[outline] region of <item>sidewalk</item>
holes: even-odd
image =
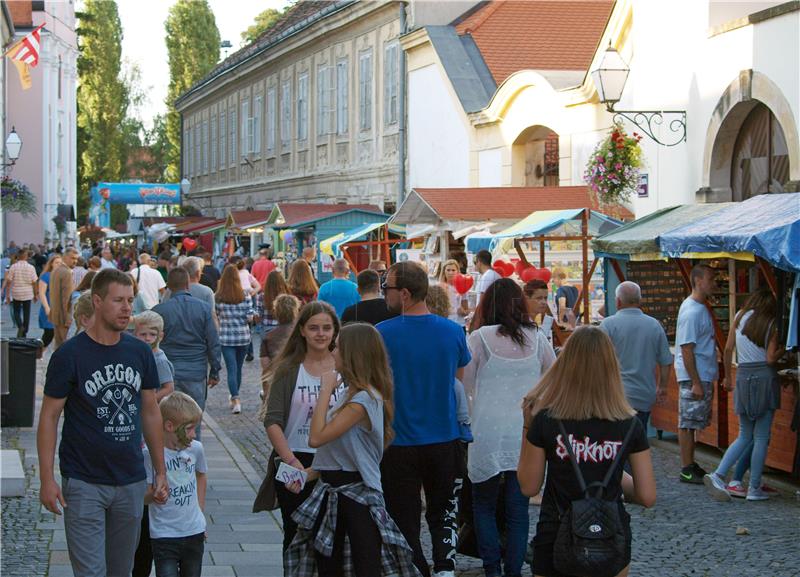
[[[282,575],[282,531],[279,518],[269,513],[252,514],[252,504],[261,481],[261,475],[255,471],[233,441],[207,412],[204,417],[203,440],[209,470],[206,509],[208,539],[205,549],[203,572],[204,577],[278,577]],[[35,441],[35,428],[2,429],[2,447],[16,449],[22,452],[28,485],[26,497],[2,499],[2,574],[6,577],[64,577],[73,575],[68,557],[62,517],[51,514],[38,504],[39,480]],[[44,358],[37,365],[37,422],[41,401],[43,380],[46,363]]]

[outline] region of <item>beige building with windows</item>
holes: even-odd
[[[300,1],[273,27],[252,44],[233,54],[177,100],[176,106],[182,117],[182,173],[192,184],[186,200],[210,216],[222,217],[231,210],[268,208],[277,202],[321,202],[377,205],[392,212],[405,187],[401,169],[405,162],[403,138],[404,82],[403,57],[398,38],[416,22],[447,23],[475,2],[400,2],[392,0],[356,1],[350,0]]]

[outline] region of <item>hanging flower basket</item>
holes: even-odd
[[[629,201],[631,197],[637,190],[639,183],[639,170],[642,165],[642,154],[639,142],[642,137],[635,132],[630,137],[625,131],[621,124],[615,124],[607,137],[597,145],[587,164],[584,176],[585,181],[601,203],[608,204],[619,204]]]
[[[0,205],[4,212],[14,212],[19,213],[24,217],[34,216],[37,212],[36,203],[36,199],[27,186],[20,181],[7,177],[3,177],[1,185]]]
[[[66,218],[62,215],[57,215],[52,218],[52,220],[55,226],[56,232],[59,236],[65,233],[67,228],[67,223]]]

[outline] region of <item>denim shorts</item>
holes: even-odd
[[[712,383],[707,381],[701,381],[701,385],[704,393],[703,398],[698,400],[694,399],[692,392],[692,385],[691,381],[679,381],[679,414],[678,425],[679,429],[685,429],[702,430],[709,426],[711,420],[712,410],[713,388]]]

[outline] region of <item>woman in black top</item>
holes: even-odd
[[[618,577],[627,575],[630,558],[630,520],[622,503],[623,492],[627,503],[636,503],[650,508],[655,502],[656,490],[649,447],[644,430],[624,395],[618,364],[612,343],[600,329],[588,325],[577,329],[569,339],[557,360],[523,402],[524,425],[522,447],[517,476],[523,493],[530,496],[538,494],[543,480],[546,464],[548,472],[540,516],[534,540],[533,573],[538,576],[561,577],[553,562],[553,546],[559,526],[559,511],[566,511],[572,501],[583,497],[565,443],[570,441],[586,484],[601,482],[613,462],[629,428],[635,428],[605,491],[604,498],[618,503],[627,538],[626,557],[620,560]],[[620,463],[630,460],[633,476],[624,473]],[[569,439],[564,439],[558,424],[560,419]]]

